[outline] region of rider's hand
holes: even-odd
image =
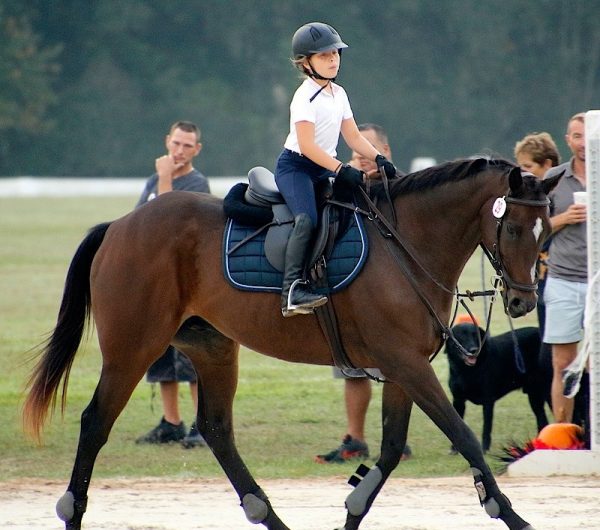
[[[378,168],[383,168],[385,175],[389,178],[393,178],[397,175],[397,171],[395,166],[383,155],[380,154],[375,157],[375,162]]]
[[[335,178],[335,182],[339,185],[352,189],[354,189],[363,183],[363,172],[345,163],[340,169],[336,177]]]

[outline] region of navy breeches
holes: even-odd
[[[295,218],[302,213],[307,214],[311,221],[313,229],[317,226],[317,211],[315,193],[315,185],[331,177],[335,177],[334,173],[316,164],[309,159],[285,148],[277,160],[275,175],[275,181],[290,210]]]

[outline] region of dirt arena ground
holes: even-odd
[[[239,530],[265,527],[252,525],[246,519],[229,482],[220,479],[206,480],[200,483],[190,480],[166,481],[152,479],[124,480],[94,480],[90,489],[89,503],[83,526],[84,530]],[[434,479],[390,479],[361,526],[366,530],[439,530],[506,529],[503,523],[490,519],[480,506],[470,477]],[[600,530],[600,477],[591,478],[557,477],[533,479],[499,477],[499,484],[519,514],[538,530]],[[293,530],[310,529],[333,530],[342,526],[344,521],[344,499],[351,490],[344,478],[332,479],[263,481],[262,485],[283,521]],[[29,483],[0,481],[0,527],[4,530],[57,530],[65,528],[55,513],[56,500],[64,493],[66,482],[33,481]]]

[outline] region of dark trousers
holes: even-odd
[[[313,230],[317,225],[317,209],[315,193],[315,185],[331,177],[335,177],[334,173],[316,164],[309,159],[285,148],[276,161],[275,181],[290,210],[295,218],[302,213],[307,214],[311,221]]]

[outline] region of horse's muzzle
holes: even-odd
[[[536,307],[537,301],[537,293],[525,293],[518,291],[509,290],[509,291],[505,299],[505,306],[509,314],[513,318],[517,318],[525,315],[530,312]]]

